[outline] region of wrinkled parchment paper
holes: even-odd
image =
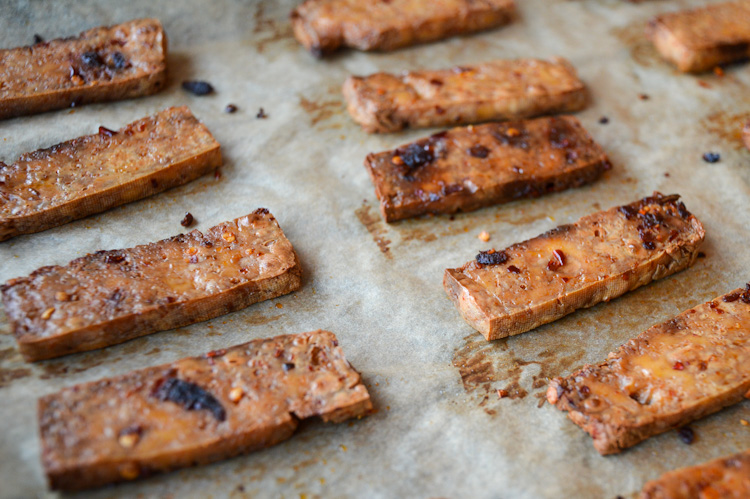
[[[750,448],[750,429],[739,422],[750,417],[748,401],[693,424],[697,438],[689,447],[671,431],[615,456],[599,457],[588,436],[548,403],[538,407],[549,376],[566,375],[582,364],[602,361],[611,350],[652,325],[750,281],[749,221],[750,153],[740,147],[739,125],[750,112],[750,64],[732,66],[720,75],[684,76],[659,59],[643,36],[643,24],[654,14],[709,2],[668,0],[633,4],[620,0],[521,0],[519,21],[503,29],[385,54],[346,52],[324,61],[315,60],[294,42],[287,16],[296,1],[97,1],[0,1],[0,47],[31,44],[35,32],[48,39],[139,17],[159,17],[170,39],[168,88],[156,96],[116,103],[89,106],[0,122],[1,160],[8,162],[25,152],[96,131],[99,124],[113,129],[172,105],[188,104],[221,143],[226,162],[219,177],[209,176],[159,195],[38,234],[0,243],[0,281],[27,274],[42,265],[61,264],[95,250],[122,248],[165,238],[183,231],[180,221],[189,210],[202,230],[262,206],[271,209],[299,253],[305,272],[302,290],[214,320],[156,334],[102,350],[29,365],[22,361],[11,335],[0,334],[0,497],[47,496],[39,455],[36,416],[36,398],[60,388],[268,336],[326,328],[336,332],[351,363],[362,372],[378,411],[373,416],[339,426],[307,421],[289,441],[255,454],[84,494],[91,497],[484,497],[493,498],[630,497],[662,472]],[[367,152],[386,150],[433,131],[416,131],[387,135],[366,135],[346,115],[339,87],[347,75],[421,68],[440,68],[498,58],[555,56],[569,57],[591,90],[591,105],[578,117],[610,155],[615,168],[594,185],[535,200],[521,201],[462,215],[427,217],[387,226],[381,221],[372,187],[362,163]],[[441,287],[443,268],[462,265],[481,249],[502,248],[589,213],[648,195],[654,190],[679,194],[706,226],[705,257],[689,270],[520,336],[487,343],[462,320]],[[185,79],[206,79],[216,87],[215,95],[197,98],[179,88]],[[705,151],[720,152],[722,161],[711,165],[700,160]],[[483,229],[492,235],[489,244],[476,238]],[[233,115],[222,111],[230,102],[240,107]],[[495,392],[502,387],[513,396],[500,400]],[[255,118],[261,106],[269,117]]]

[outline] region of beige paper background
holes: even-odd
[[[23,362],[7,329],[0,341],[0,497],[46,496],[35,421],[37,397],[70,385],[157,364],[262,337],[327,327],[338,335],[350,362],[362,372],[379,412],[360,421],[338,425],[304,423],[295,437],[277,447],[220,463],[90,492],[89,497],[486,497],[490,498],[629,497],[662,472],[750,448],[750,431],[739,419],[750,419],[750,403],[745,402],[692,425],[698,435],[693,446],[684,445],[673,431],[606,459],[595,453],[588,436],[548,403],[538,408],[547,376],[566,375],[578,366],[602,360],[608,352],[648,327],[750,280],[749,203],[750,153],[739,144],[739,125],[750,112],[750,65],[733,65],[723,77],[681,75],[660,60],[642,36],[643,23],[657,13],[709,2],[669,0],[633,4],[619,0],[520,0],[520,20],[507,28],[385,54],[346,52],[323,61],[313,59],[293,40],[287,16],[295,1],[12,1],[0,0],[0,47],[30,44],[35,32],[48,39],[138,17],[160,17],[170,38],[169,85],[161,94],[141,99],[79,108],[0,122],[0,160],[11,162],[22,153],[95,131],[100,124],[113,129],[171,105],[188,104],[221,143],[226,162],[218,179],[211,176],[142,201],[41,233],[0,243],[0,281],[27,274],[42,265],[63,264],[86,253],[155,241],[181,232],[180,219],[190,210],[201,230],[264,206],[273,212],[298,251],[306,274],[299,292],[197,325],[152,335],[103,350],[30,365]],[[591,90],[591,105],[578,117],[610,154],[614,169],[591,186],[535,200],[521,201],[454,217],[427,217],[387,226],[380,220],[372,187],[362,162],[368,152],[388,149],[432,132],[418,131],[379,136],[364,134],[345,113],[339,87],[348,74],[451,66],[496,58],[555,56],[569,57]],[[442,269],[464,263],[482,249],[507,246],[599,209],[632,201],[655,190],[683,194],[685,203],[706,225],[705,257],[688,270],[616,300],[575,314],[526,334],[488,344],[462,320],[441,289]],[[195,98],[180,89],[184,79],[206,79],[216,87],[216,95]],[[526,397],[498,400],[495,389],[517,387]],[[720,152],[721,162],[711,165],[700,160],[706,150]],[[482,229],[492,234],[489,244],[476,239]],[[222,112],[229,102],[240,107],[235,115]],[[270,117],[255,119],[261,105]]]

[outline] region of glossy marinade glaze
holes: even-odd
[[[0,241],[22,234],[38,232],[145,197],[191,181],[221,166],[222,158],[219,145],[210,132],[185,106],[165,109],[156,115],[138,120],[116,131],[100,126],[99,133],[85,136],[23,155],[10,165],[0,164]]]
[[[490,340],[522,333],[553,321],[574,311],[608,301],[636,288],[684,269],[696,261],[699,246],[704,238],[704,229],[696,217],[689,213],[677,195],[664,196],[657,193],[638,202],[585,216],[574,224],[561,226],[530,240],[515,244],[503,250],[487,250],[460,268],[445,270],[444,287],[466,321]]]
[[[261,339],[204,355],[68,388],[40,399],[38,412],[44,468],[51,488],[63,490],[78,490],[142,477],[179,468],[212,462],[279,443],[292,435],[300,420],[315,417],[335,423],[369,414],[373,408],[368,392],[356,370],[350,366],[333,332],[319,331]]]
[[[301,286],[301,268],[293,248],[273,216],[264,208],[251,214],[210,228],[204,234],[197,230],[154,243],[121,250],[100,251],[77,259],[64,266],[42,267],[27,277],[11,279],[0,288],[5,312],[25,360],[35,361],[117,344],[136,337],[201,321],[241,309],[253,303],[292,292]]]
[[[448,213],[471,211],[482,207],[525,197],[534,197],[586,184],[595,180],[611,166],[606,154],[574,116],[540,118],[532,120],[495,123],[451,129],[400,147],[394,150],[368,155],[364,163],[372,179],[384,219],[390,222],[427,213]]]

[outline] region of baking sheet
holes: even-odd
[[[0,160],[12,161],[22,153],[95,131],[100,124],[113,129],[172,105],[187,104],[220,141],[226,162],[220,173],[139,202],[54,229],[0,243],[0,281],[27,274],[42,265],[63,264],[86,253],[155,241],[181,232],[180,219],[190,210],[202,230],[263,206],[271,209],[299,253],[305,274],[302,290],[214,320],[152,335],[106,349],[30,365],[23,362],[5,325],[0,347],[0,497],[46,496],[35,423],[37,398],[66,386],[170,361],[262,337],[326,328],[336,332],[351,363],[362,372],[378,413],[340,426],[305,422],[295,437],[273,448],[223,462],[83,494],[92,497],[520,497],[629,497],[662,472],[750,448],[750,431],[739,419],[750,419],[749,401],[692,424],[698,438],[688,447],[671,431],[615,456],[601,457],[593,448],[590,437],[542,399],[546,377],[569,374],[575,367],[604,359],[608,352],[652,325],[749,281],[750,153],[740,146],[739,125],[750,112],[750,65],[730,66],[723,75],[683,76],[661,61],[642,35],[644,22],[654,14],[710,2],[673,0],[633,4],[619,0],[520,0],[520,20],[507,28],[385,54],[346,52],[324,61],[315,60],[294,42],[287,16],[296,1],[18,1],[0,1],[0,47],[30,44],[35,32],[48,39],[139,17],[159,17],[169,34],[169,85],[162,93],[142,99],[84,107],[0,122]],[[385,150],[432,132],[416,131],[387,135],[366,135],[346,115],[339,87],[348,74],[446,67],[497,58],[555,56],[569,57],[591,90],[591,105],[578,116],[611,157],[614,169],[593,185],[539,199],[522,201],[462,215],[427,217],[386,226],[380,218],[372,187],[362,162],[368,152]],[[464,264],[481,249],[502,248],[589,213],[649,195],[654,190],[679,194],[706,226],[705,258],[682,273],[520,336],[487,343],[462,320],[441,287],[443,268]],[[213,96],[195,97],[180,90],[184,79],[208,79],[217,90]],[[709,150],[721,153],[720,163],[705,164],[700,155]],[[500,400],[494,390],[505,388],[515,396]],[[489,244],[476,238],[483,229],[492,235]],[[240,107],[236,114],[222,112],[229,102]],[[260,106],[269,117],[256,119]]]

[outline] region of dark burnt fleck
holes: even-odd
[[[402,173],[405,178],[410,179],[413,172],[423,166],[432,162],[435,158],[432,147],[429,144],[425,145],[418,143],[413,143],[405,147],[396,149],[395,153],[392,159],[393,163],[401,167]]]
[[[35,45],[38,44],[44,43],[45,40],[44,39],[41,35],[37,34],[34,34],[33,38],[33,42]]]
[[[701,258],[702,259],[707,257],[706,253],[699,251],[697,255],[697,258]]]
[[[507,254],[503,251],[487,250],[489,251],[480,251],[476,256],[476,261],[481,264],[486,265],[494,265],[501,264],[505,263],[508,259]]]
[[[112,305],[116,307],[116,306],[120,304],[124,298],[126,293],[122,291],[121,290],[120,288],[116,288],[110,295],[107,299]]]
[[[649,100],[650,98],[650,96],[648,94],[642,93],[638,96],[640,100]]]
[[[182,84],[182,88],[187,91],[195,95],[201,96],[210,94],[214,92],[213,86],[209,83],[205,81],[184,81]]]
[[[677,430],[680,440],[684,443],[689,445],[693,443],[695,439],[695,434],[692,428],[686,426],[681,428]]]
[[[256,115],[256,118],[259,119],[264,119],[268,118],[268,114],[264,111],[265,110],[261,107]]]
[[[482,145],[475,145],[469,148],[468,152],[470,156],[483,159],[488,157],[490,150],[486,147]]]
[[[253,214],[262,215],[267,215],[270,213],[268,209],[264,208],[257,208],[253,213]]]
[[[121,52],[117,51],[112,54],[112,66],[116,69],[123,69],[129,66],[129,64],[125,56]]]
[[[213,243],[209,240],[204,240],[201,244],[205,247],[209,248],[213,247]]]
[[[443,81],[439,79],[435,78],[430,80],[430,83],[435,86],[441,86],[443,85]]]
[[[741,293],[739,292],[734,292],[723,297],[723,301],[728,303],[736,301],[739,299]]]
[[[517,124],[499,124],[496,128],[491,130],[491,134],[501,145],[519,148],[524,150],[528,150],[530,146],[528,142],[528,132],[523,128]]]
[[[217,399],[211,394],[196,384],[175,378],[169,378],[164,381],[155,392],[155,396],[160,400],[173,402],[181,406],[187,410],[208,410],[219,421],[223,421],[227,418],[225,410]]]
[[[238,109],[239,108],[235,105],[233,104],[229,104],[225,107],[224,111],[225,113],[229,113],[230,114],[235,113]]]
[[[599,123],[602,124],[608,124],[609,122],[609,118],[605,116],[603,116],[599,119]]]
[[[588,386],[584,385],[582,385],[581,387],[580,385],[579,391],[581,394],[585,396],[590,394],[590,389]]]
[[[721,157],[719,153],[713,152],[707,152],[702,155],[702,158],[705,162],[710,163],[716,163],[720,161]]]
[[[509,265],[507,268],[508,271],[512,273],[518,274],[520,273],[520,269],[514,265]]]
[[[121,254],[114,253],[112,254],[108,254],[105,258],[105,262],[108,264],[116,264],[121,263],[125,260],[125,256]]]
[[[102,126],[100,126],[98,132],[101,137],[105,137],[110,138],[117,134],[117,132]]]
[[[567,123],[561,120],[555,119],[550,123],[552,123],[549,130],[549,138],[551,147],[558,149],[562,149],[572,147],[575,145],[571,137],[571,131]]]
[[[566,261],[566,257],[562,250],[556,249],[552,251],[552,257],[548,263],[547,268],[551,271],[555,271],[565,265]]]
[[[101,56],[97,52],[93,51],[89,51],[82,54],[81,58],[84,64],[88,66],[93,67],[102,66],[103,62]]]
[[[682,202],[679,202],[677,205],[678,211],[681,218],[686,219],[690,217],[690,213]]]
[[[653,250],[656,248],[656,244],[652,241],[644,241],[642,244],[643,248],[649,250]]]
[[[626,218],[626,219],[630,220],[634,218],[637,214],[637,210],[633,208],[633,207],[629,205],[624,205],[626,206],[619,206],[618,211],[624,214]]]
[[[282,367],[283,367],[284,372],[287,372],[295,368],[295,364],[291,363],[284,363]]]
[[[193,224],[194,220],[194,219],[193,215],[189,212],[187,212],[181,222],[180,222],[183,227],[189,227]]]

